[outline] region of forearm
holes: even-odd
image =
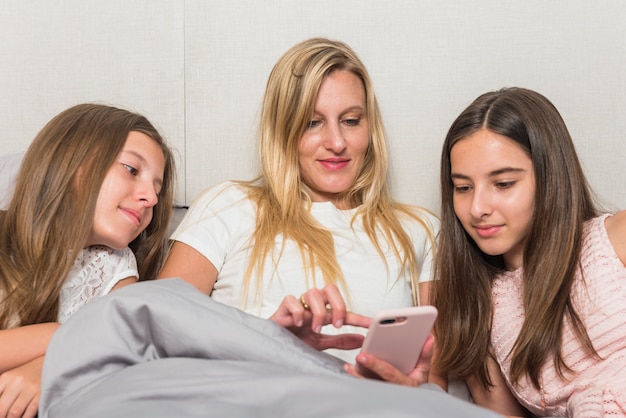
[[[45,355],[46,350],[52,336],[59,326],[59,323],[44,323],[40,324],[30,325],[12,329],[0,330],[0,373],[24,364],[38,357]]]
[[[430,289],[430,282],[421,282],[423,283],[419,283],[419,301],[420,305],[429,305],[430,303],[430,299],[429,295]]]
[[[466,379],[466,383],[473,399],[476,404],[485,407],[508,417],[525,417],[528,413],[519,403],[507,386],[505,380],[498,367],[492,359],[488,359],[488,366],[493,387],[485,388],[480,382],[478,376],[471,376]]]

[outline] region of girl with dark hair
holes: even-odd
[[[452,124],[443,147],[441,164],[442,218],[439,253],[435,265],[437,279],[432,286],[432,301],[440,311],[435,330],[436,349],[433,367],[439,376],[464,378],[476,403],[509,415],[523,415],[527,410],[537,415],[577,416],[594,410],[598,416],[626,413],[626,383],[614,373],[626,367],[626,213],[601,214],[595,203],[565,123],[552,103],[536,92],[519,88],[509,88],[479,96]],[[445,386],[445,381],[431,376],[433,380]]]

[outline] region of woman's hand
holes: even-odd
[[[291,295],[285,297],[278,309],[270,318],[273,321],[289,330],[309,345],[319,350],[324,350],[329,348],[346,349],[353,349],[358,348],[362,345],[364,337],[359,334],[326,335],[321,333],[322,326],[330,324],[338,328],[344,325],[350,325],[368,328],[370,323],[370,318],[346,311],[346,305],[336,285],[328,285],[321,289],[311,289],[302,295],[299,299]]]
[[[7,371],[0,375],[0,418],[13,417],[31,418],[37,416],[41,387],[41,376],[44,359],[45,357],[41,356],[23,365]]]
[[[417,364],[414,370],[409,375],[405,375],[390,364],[368,353],[359,353],[356,358],[357,366],[349,364],[344,364],[344,370],[348,373],[357,377],[364,378],[363,374],[359,372],[359,369],[364,369],[375,374],[382,380],[392,383],[408,386],[418,386],[429,381],[428,380],[433,352],[434,338],[431,334],[426,341]]]

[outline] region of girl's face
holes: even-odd
[[[308,127],[299,143],[298,153],[300,172],[304,183],[310,188],[312,200],[317,202],[330,201],[338,205],[337,195],[347,190],[352,186],[363,167],[365,155],[369,144],[369,130],[364,86],[360,78],[351,72],[344,70],[332,71],[322,82],[316,100],[314,112]]]
[[[128,136],[125,145],[108,171],[103,182],[97,201],[92,230],[86,246],[97,245],[103,245],[113,248],[120,249],[125,247],[137,237],[151,222],[153,214],[153,207],[158,203],[158,198],[163,182],[165,163],[164,155],[159,145],[150,137],[140,132],[132,131]]]
[[[452,147],[450,155],[454,210],[463,227],[483,252],[492,256],[503,255],[506,269],[513,270],[522,265],[524,244],[529,230],[534,209],[535,179],[532,162],[528,154],[519,144],[508,138],[485,129],[482,129],[459,141]]]

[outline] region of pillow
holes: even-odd
[[[6,209],[13,194],[13,192],[20,165],[25,152],[16,153],[0,156],[0,209]]]

